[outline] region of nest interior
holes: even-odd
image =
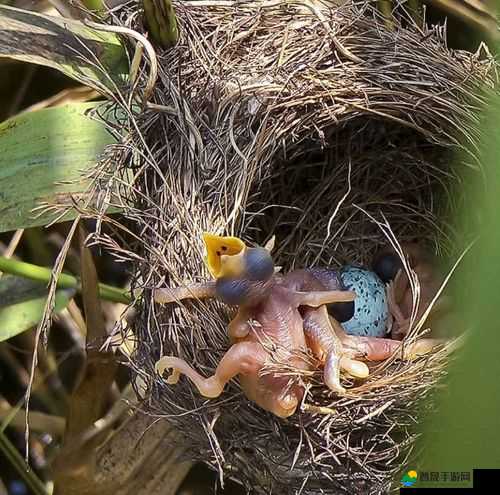
[[[376,367],[367,382],[353,384],[347,397],[336,397],[321,384],[319,373],[293,376],[307,385],[303,409],[284,421],[248,402],[234,379],[219,399],[205,400],[185,378],[172,387],[154,373],[154,364],[163,354],[183,357],[205,376],[211,374],[229,345],[226,329],[232,310],[214,301],[198,301],[160,307],[153,302],[151,288],[207,279],[201,236],[202,231],[236,234],[252,244],[261,244],[275,233],[277,242],[274,259],[284,270],[303,266],[366,263],[392,232],[398,241],[415,240],[429,244],[438,253],[452,255],[461,249],[464,239],[458,240],[451,219],[466,198],[456,192],[468,175],[478,172],[473,152],[458,165],[451,155],[465,143],[472,145],[478,141],[476,112],[483,104],[483,87],[495,85],[493,62],[476,54],[448,51],[441,28],[419,28],[406,19],[389,31],[369,4],[336,8],[317,2],[174,2],[182,35],[176,47],[157,54],[160,69],[154,95],[141,115],[127,109],[128,142],[112,149],[112,170],[106,169],[118,185],[128,229],[135,240],[126,247],[103,235],[100,240],[122,258],[131,257],[137,269],[136,285],[145,289],[135,303],[138,313],[134,331],[138,345],[131,363],[147,412],[174,423],[190,442],[192,455],[259,493],[379,493],[388,491],[403,458],[410,453],[418,419],[415,404],[430,394],[447,358],[445,349],[423,360]],[[135,10],[124,10],[119,20],[140,30]],[[144,61],[144,71],[133,91],[140,92],[146,84],[150,66]],[[134,180],[123,188],[121,178],[132,169]]]

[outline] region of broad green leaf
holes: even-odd
[[[73,199],[84,199],[87,192],[88,181],[83,178],[95,165],[105,146],[115,141],[102,123],[86,115],[85,112],[95,107],[96,103],[79,103],[66,106],[51,108],[19,115],[0,124],[0,232],[35,226],[45,225],[55,218],[53,214],[44,214],[38,217],[33,213],[33,209],[39,207],[41,203],[54,204],[73,204]],[[74,219],[74,212],[65,215],[64,220]]]
[[[47,289],[45,285],[25,279],[12,276],[2,276],[0,279],[0,342],[8,339],[33,327],[39,322],[43,314],[47,293]],[[57,291],[56,296],[56,304],[55,311],[58,312],[65,308],[76,291],[71,289],[67,289]]]
[[[89,27],[78,21],[60,17],[55,17],[5,6],[0,6],[0,56],[51,67],[84,84],[101,91],[105,88],[112,90],[125,83],[128,75],[128,59],[125,49],[116,35]]]

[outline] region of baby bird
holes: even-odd
[[[401,248],[410,268],[414,273],[419,283],[419,297],[417,302],[407,274],[404,269],[402,260],[393,248],[389,247],[382,250],[374,257],[372,268],[387,285],[387,293],[389,309],[393,319],[391,333],[392,339],[403,340],[410,328],[411,322],[419,322],[438,292],[444,279],[435,258],[416,243],[401,244]],[[448,297],[441,295],[434,304],[429,316],[434,320],[450,309],[450,301]]]
[[[156,370],[161,376],[167,368],[173,370],[167,383],[175,384],[182,373],[192,381],[203,396],[213,398],[220,396],[227,382],[238,375],[244,395],[264,409],[280,417],[287,417],[294,413],[304,394],[304,386],[282,374],[268,372],[273,361],[296,370],[310,370],[312,361],[306,357],[309,349],[323,365],[323,381],[333,391],[342,395],[345,391],[340,382],[340,372],[344,371],[356,378],[366,378],[369,374],[369,367],[362,360],[382,360],[388,358],[401,347],[401,342],[376,336],[382,324],[385,333],[386,319],[378,319],[378,311],[370,312],[374,300],[387,314],[384,287],[380,282],[384,298],[380,299],[378,290],[372,293],[371,285],[361,284],[360,306],[356,308],[356,292],[346,289],[345,283],[354,283],[351,275],[361,276],[362,270],[351,268],[344,273],[326,268],[315,268],[293,271],[284,276],[277,273],[269,250],[265,247],[249,248],[238,238],[203,234],[207,252],[206,263],[214,280],[172,289],[164,288],[155,290],[155,300],[160,303],[170,303],[187,298],[217,298],[239,309],[227,328],[232,345],[223,357],[212,376],[204,378],[185,361],[175,356],[163,356],[156,364]],[[428,351],[433,345],[428,338],[405,348],[407,357]],[[350,322],[353,330],[360,328],[363,335],[347,335],[338,320]],[[361,317],[361,313],[375,318],[372,323]]]
[[[223,237],[205,234],[204,239],[207,251],[207,265],[216,282],[192,285],[181,289],[158,289],[155,297],[158,302],[170,302],[187,297],[217,297],[227,304],[238,306],[238,313],[229,325],[229,335],[233,343],[222,359],[211,377],[204,378],[182,359],[168,356],[162,357],[156,364],[157,371],[161,374],[167,369],[173,370],[168,383],[176,383],[181,373],[189,377],[203,396],[213,398],[221,394],[226,383],[234,377],[239,376],[242,389],[247,397],[263,408],[280,417],[287,417],[294,413],[304,393],[303,387],[290,381],[288,377],[262,372],[266,365],[270,364],[272,355],[277,350],[280,361],[295,369],[307,369],[311,366],[306,358],[307,345],[303,327],[303,318],[298,307],[319,308],[328,303],[352,301],[356,296],[353,292],[342,290],[297,290],[283,282],[283,277],[275,275],[274,264],[269,251],[263,247],[249,248],[239,239],[232,237]],[[339,373],[335,368],[330,385],[337,390],[343,390],[339,382]],[[350,371],[355,372],[349,360],[345,362]],[[339,358],[337,367],[342,365]],[[363,367],[363,377],[367,373]]]

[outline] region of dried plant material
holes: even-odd
[[[479,170],[475,149],[479,135],[476,111],[484,105],[484,89],[497,85],[497,66],[492,59],[446,49],[441,28],[421,29],[407,20],[405,29],[396,22],[390,31],[370,6],[334,8],[322,3],[194,1],[174,3],[181,36],[176,46],[158,54],[158,80],[151,98],[140,115],[124,96],[126,118],[121,122],[128,137],[112,148],[96,172],[96,194],[103,195],[118,184],[121,195],[114,199],[125,212],[126,222],[109,219],[113,234],[101,226],[106,217],[96,212],[99,228],[94,240],[135,265],[136,350],[131,359],[139,393],[150,415],[174,424],[187,439],[191,456],[238,480],[257,493],[386,493],[402,459],[411,453],[419,417],[416,407],[421,399],[431,397],[453,345],[443,345],[424,358],[405,363],[395,359],[373,370],[367,381],[345,381],[348,394],[340,399],[321,384],[320,374],[281,367],[281,373],[304,382],[307,390],[301,411],[282,421],[246,400],[236,380],[230,383],[218,400],[201,398],[185,378],[171,387],[155,373],[155,364],[162,355],[180,356],[208,377],[228,348],[227,325],[233,313],[215,301],[196,301],[159,306],[152,300],[156,288],[206,280],[202,236],[205,231],[234,235],[262,246],[271,235],[277,235],[272,258],[287,271],[295,267],[369,262],[377,249],[394,241],[384,223],[399,242],[415,241],[431,245],[438,254],[459,255],[469,240],[457,237],[450,218],[468,199],[453,193],[456,186]],[[115,14],[115,20],[130,26],[138,12],[131,7]],[[467,148],[469,154],[460,167],[450,165],[450,152]],[[137,70],[136,90],[148,86],[147,60],[142,60],[144,71]]]
[[[86,430],[102,417],[109,398],[110,388],[115,378],[117,363],[113,352],[102,350],[101,346],[106,340],[107,336],[98,293],[98,283],[96,270],[89,247],[84,246],[85,237],[84,230],[80,226],[80,238],[82,289],[82,295],[84,306],[87,331],[86,336],[86,359],[81,379],[71,396],[63,446],[59,455],[57,463],[59,467],[56,471],[56,480],[57,488],[60,493],[79,493],[75,486],[82,477],[86,479],[82,474],[93,470],[94,466],[92,461],[96,447],[103,440],[102,436],[97,436],[88,441],[79,441]],[[109,434],[108,430],[102,430],[103,435]]]

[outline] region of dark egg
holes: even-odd
[[[397,273],[403,266],[400,257],[394,252],[388,252],[387,251],[376,255],[373,261],[372,266],[373,270],[384,283],[388,283],[394,279]]]
[[[344,302],[334,303],[327,305],[328,312],[335,318],[338,322],[343,323],[350,320],[354,316],[355,306],[354,301],[349,302]]]

